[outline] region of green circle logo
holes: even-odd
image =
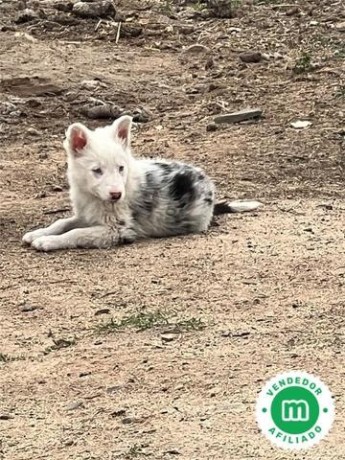
[[[318,420],[319,414],[319,405],[317,400],[311,391],[305,388],[296,386],[292,386],[281,391],[274,397],[271,407],[271,416],[276,426],[281,430],[287,433],[294,434],[301,434],[306,432],[312,428]]]
[[[277,376],[269,381],[260,394],[257,403],[256,415],[259,426],[263,433],[273,442],[280,447],[291,449],[300,449],[310,447],[320,441],[327,433],[331,427],[334,417],[334,406],[331,394],[326,386],[316,377],[302,371],[292,371]]]

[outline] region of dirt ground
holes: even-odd
[[[1,0],[0,5],[0,188],[1,273],[0,288],[0,458],[17,460],[200,459],[280,459],[328,460],[345,458],[344,284],[345,280],[344,235],[344,57],[345,12],[341,1],[237,1],[233,19],[221,19],[201,1],[115,0],[116,17],[82,19],[70,11],[73,2],[49,0],[32,2]],[[21,235],[31,228],[46,225],[69,212],[65,157],[62,146],[64,131],[72,121],[81,121],[92,127],[108,123],[122,110],[134,114],[138,122],[132,141],[136,154],[180,159],[202,166],[215,180],[220,198],[256,198],[266,205],[257,213],[224,217],[207,235],[149,241],[107,251],[87,250],[42,254],[21,246]],[[255,400],[265,381],[277,373],[297,368],[316,374],[328,384],[335,398],[336,418],[330,435],[310,451],[292,453],[275,448],[260,434],[255,421]],[[249,107],[258,107],[264,111],[260,120],[224,125],[213,131],[206,129],[216,115]],[[106,102],[109,119],[93,119],[89,109]],[[261,51],[260,62],[243,63],[240,53]],[[306,129],[294,129],[290,123],[301,119],[313,123]],[[38,17],[23,17],[23,7],[32,8]]]

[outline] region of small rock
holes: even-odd
[[[39,17],[38,13],[31,9],[28,9],[28,8],[19,13],[19,14],[15,21],[16,24],[21,24],[32,21],[33,20],[39,19]]]
[[[125,417],[127,418],[124,418],[121,420],[122,424],[130,424],[134,422],[135,420],[136,419],[129,417]]]
[[[35,136],[40,136],[41,134],[42,133],[34,128],[28,128],[27,131],[28,134]]]
[[[218,129],[218,125],[214,122],[210,123],[206,126],[206,131],[209,132],[213,132],[217,130]]]
[[[285,12],[286,16],[293,16],[299,14],[299,12],[300,12],[298,7],[296,6],[290,8]]]
[[[22,312],[31,312],[37,309],[37,307],[32,305],[26,304],[22,306],[21,309]]]
[[[193,54],[203,52],[209,52],[210,50],[207,46],[197,43],[198,44],[194,44],[188,47],[181,52],[184,54],[188,54],[186,53]]]
[[[79,401],[80,402],[74,402],[67,405],[66,410],[68,411],[75,410],[81,407],[85,407],[84,406],[83,402]]]
[[[307,128],[313,124],[309,121],[306,121],[298,120],[294,122],[291,122],[291,126],[296,129],[303,129]]]
[[[118,107],[113,107],[108,104],[98,106],[94,107],[85,106],[81,108],[81,113],[91,119],[100,119],[117,118],[121,115],[122,111],[120,113]]]
[[[241,62],[250,63],[257,63],[261,61],[262,59],[262,54],[259,52],[244,52],[239,55],[239,58],[243,61]]]
[[[142,33],[143,29],[140,25],[127,23],[122,23],[121,30],[121,37],[130,38],[134,38],[139,37]]]
[[[43,152],[39,154],[38,157],[38,158],[44,160],[42,159],[47,159],[48,157],[48,156],[47,152]]]
[[[105,1],[100,1],[89,3],[82,2],[78,2],[73,5],[72,12],[77,16],[84,18],[105,18],[110,17],[115,18],[116,12],[113,2],[109,0],[103,0]]]
[[[170,333],[164,333],[160,335],[162,336],[161,337],[162,341],[167,343],[170,342],[175,341],[178,336],[178,334]]]
[[[81,87],[82,89],[93,90],[97,88],[100,84],[100,81],[98,80],[83,80],[81,83]]]
[[[228,114],[219,115],[214,118],[214,122],[217,124],[228,123],[235,123],[247,120],[261,117],[262,113],[262,110],[258,109],[245,109],[241,111]]]

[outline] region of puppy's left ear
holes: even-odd
[[[129,115],[125,115],[115,120],[115,121],[112,126],[113,127],[116,139],[120,141],[126,148],[130,146],[130,140],[132,121],[132,117],[128,116]]]

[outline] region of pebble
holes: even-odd
[[[75,410],[79,408],[84,406],[83,402],[79,401],[80,402],[73,402],[67,405],[66,410],[68,411],[72,410]]]
[[[178,336],[178,334],[170,333],[165,333],[161,335],[161,337],[162,341],[167,343],[170,342],[175,341]]]
[[[93,90],[100,86],[100,81],[98,80],[83,80],[81,83],[81,87],[82,89]]]
[[[241,62],[250,63],[257,63],[261,61],[262,59],[262,54],[259,52],[244,52],[239,55],[239,58],[243,61]]]
[[[214,118],[214,123],[218,124],[227,123],[235,123],[255,118],[259,118],[262,114],[262,110],[258,109],[244,109],[244,110],[237,112],[236,112],[229,114],[225,114],[219,115]]]
[[[121,420],[122,424],[130,424],[136,421],[134,420],[136,419],[129,417],[125,417],[127,418],[124,418]]]
[[[41,134],[41,132],[34,128],[28,128],[27,131],[28,134],[35,136],[40,136]]]
[[[184,54],[191,53],[191,54],[203,52],[209,52],[210,50],[207,46],[200,44],[196,43],[198,44],[194,44],[188,47],[181,52]]]
[[[294,6],[287,10],[285,14],[287,15],[285,16],[293,16],[299,14],[300,11],[298,7],[296,6]]]
[[[26,304],[22,306],[21,309],[22,312],[31,312],[37,309],[37,307],[32,305]]]
[[[307,128],[313,124],[309,121],[306,121],[298,120],[294,122],[291,122],[291,126],[296,129],[303,129]]]
[[[116,107],[113,107],[108,104],[102,104],[104,105],[94,106],[96,107],[85,106],[81,108],[81,113],[87,117],[91,119],[100,119],[117,118],[121,115],[122,111],[119,107],[115,106]]]
[[[102,0],[104,1],[92,2],[93,3],[78,2],[73,5],[72,12],[77,16],[84,18],[104,18],[115,17],[116,11],[113,2],[109,0]]]

